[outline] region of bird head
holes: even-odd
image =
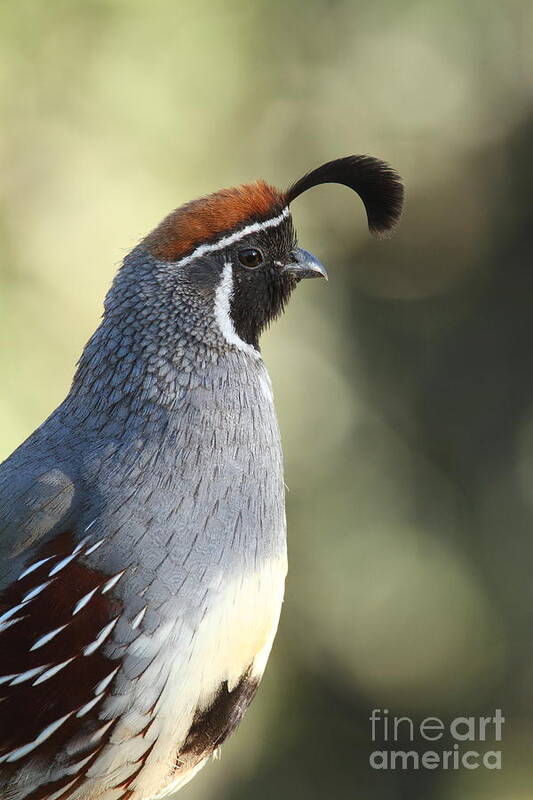
[[[159,286],[167,289],[167,301],[177,303],[178,315],[185,316],[188,329],[202,326],[205,334],[206,319],[225,345],[257,351],[260,334],[282,311],[293,290],[303,278],[327,277],[326,270],[318,259],[298,246],[290,208],[294,200],[310,188],[325,183],[337,183],[349,187],[359,195],[366,209],[370,232],[380,237],[388,234],[401,216],[403,189],[399,176],[385,162],[366,156],[350,156],[328,162],[306,174],[285,190],[280,190],[263,181],[222,190],[188,203],[174,210],[145,238],[136,250],[136,265],[140,251],[144,266],[149,263],[149,281],[157,274]],[[137,268],[136,281],[141,278]]]

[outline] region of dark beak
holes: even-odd
[[[312,254],[302,248],[298,248],[293,251],[292,257],[292,261],[285,266],[282,271],[284,273],[291,273],[300,279],[305,278],[313,278],[322,277],[328,280],[327,272],[322,263]]]

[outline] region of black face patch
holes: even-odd
[[[291,218],[287,217],[280,225],[260,231],[237,242],[224,253],[224,260],[232,263],[233,285],[230,312],[236,333],[245,342],[259,349],[259,338],[263,330],[281,314],[298,280],[292,273],[283,273],[283,268],[291,259],[291,254],[296,244]],[[262,261],[256,266],[246,266],[242,261],[241,254],[243,250],[258,250],[262,255]]]

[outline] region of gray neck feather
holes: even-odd
[[[147,419],[164,421],[172,410],[181,405],[189,391],[201,385],[206,368],[221,363],[232,349],[222,336],[213,316],[214,292],[212,288],[195,286],[173,274],[168,264],[160,264],[140,246],[127,256],[106,298],[103,320],[85,347],[69,395],[63,406],[85,425],[94,417],[95,422],[104,415],[112,416],[119,427],[121,419],[128,419],[128,427],[146,423]],[[245,354],[239,354],[239,361],[247,358]]]
[[[172,275],[168,266],[149,261],[141,251],[136,251],[127,258],[106,299],[104,319],[84,350],[69,396],[49,421],[66,441],[68,457],[81,472],[83,484],[90,487],[91,513],[104,530],[121,532],[110,540],[109,563],[121,570],[129,563],[139,564],[140,541],[144,552],[147,529],[156,551],[171,554],[171,584],[179,583],[185,561],[188,573],[195,564],[250,565],[285,551],[284,492],[279,433],[265,366],[261,359],[228,345],[219,331],[213,313],[214,290],[190,285]],[[139,567],[136,574],[146,583],[148,579]],[[46,439],[46,423],[41,436]]]

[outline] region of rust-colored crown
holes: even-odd
[[[163,261],[174,261],[189,255],[199,246],[213,242],[244,227],[248,224],[274,218],[295,199],[312,187],[326,183],[337,183],[349,187],[359,195],[366,209],[370,231],[378,237],[388,236],[400,218],[403,204],[403,187],[398,174],[381,160],[363,155],[354,155],[330,161],[307,173],[283,192],[263,181],[253,183],[219,191],[186,204],[171,212],[144,240],[145,245],[155,257]]]
[[[188,203],[174,210],[145,238],[144,242],[152,254],[157,258],[164,261],[174,261],[187,255],[200,245],[217,239],[251,222],[264,220],[278,214],[286,204],[284,193],[263,181],[253,183],[219,191]]]

